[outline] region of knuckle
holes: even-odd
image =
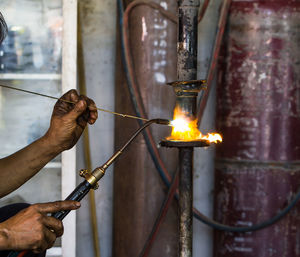
[[[37,212],[35,212],[32,216],[35,220],[40,221],[42,221],[40,220],[44,217],[43,216],[41,213]]]
[[[34,240],[35,244],[33,244],[37,247],[41,247],[40,246],[44,239],[44,234],[42,233],[36,233],[34,237]]]
[[[57,201],[52,203],[53,207],[57,209],[61,208],[61,204],[62,206],[61,201]]]
[[[29,206],[27,209],[30,211],[37,211],[38,210],[38,206],[40,205],[37,204],[36,204]]]
[[[61,220],[57,220],[57,227],[61,230],[63,230],[63,224]]]
[[[78,95],[77,92],[77,90],[73,89],[70,90],[66,93],[70,94],[74,94]]]
[[[43,225],[41,223],[37,223],[35,226],[35,228],[37,232],[37,234],[38,240],[42,240],[44,236],[43,231]]]

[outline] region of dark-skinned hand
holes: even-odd
[[[83,95],[78,95],[77,91],[73,89],[64,94],[61,98],[70,101],[77,103],[75,104],[69,103],[62,101],[58,100],[54,107],[51,120],[50,127],[46,134],[46,135],[55,146],[60,147],[61,151],[70,149],[75,145],[82,133],[87,124],[94,124],[98,117],[97,109],[94,101]]]
[[[29,250],[38,253],[46,250],[52,247],[57,237],[63,236],[63,225],[61,221],[53,217],[49,216],[50,213],[54,213],[63,210],[74,210],[80,208],[80,203],[73,201],[58,201],[49,203],[35,204],[21,211],[17,214],[4,222],[0,223],[0,231],[3,236],[2,238],[7,238],[7,242],[5,242],[5,250]]]

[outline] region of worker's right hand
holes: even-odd
[[[93,100],[83,95],[79,95],[76,90],[73,89],[64,94],[61,98],[63,101],[58,100],[54,107],[51,119],[50,126],[44,138],[45,138],[48,144],[52,146],[53,149],[60,149],[60,151],[68,150],[74,146],[78,140],[87,124],[94,124],[98,117],[97,108]],[[66,102],[65,101],[73,102],[74,104]]]
[[[57,237],[63,236],[63,225],[61,221],[48,215],[49,214],[64,210],[74,210],[80,208],[80,203],[73,201],[58,201],[58,202],[35,204],[21,211],[11,218],[0,224],[0,242],[4,237],[5,241],[0,244],[6,246],[2,250],[30,250],[36,253],[38,253],[52,247]]]

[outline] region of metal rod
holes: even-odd
[[[193,225],[192,221],[193,211],[193,147],[185,147],[183,148],[179,148],[179,164],[180,168],[179,173],[179,205],[180,221],[179,230],[180,234],[179,241],[179,247],[180,257],[192,257],[192,249],[193,231],[192,229]]]
[[[76,104],[75,102],[67,100],[52,96],[35,92],[27,90],[17,88],[10,86],[4,85],[0,85],[0,87],[1,87],[14,90],[39,96],[48,98],[62,101],[67,103]],[[145,121],[149,121],[149,119],[147,119],[131,115],[119,113],[108,110],[101,108],[96,107],[97,110],[115,115],[116,115],[120,116],[124,118],[128,118],[137,119]]]

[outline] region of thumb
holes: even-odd
[[[81,100],[77,102],[74,106],[74,107],[67,115],[70,119],[75,120],[85,111],[87,107],[87,103],[83,100]]]

